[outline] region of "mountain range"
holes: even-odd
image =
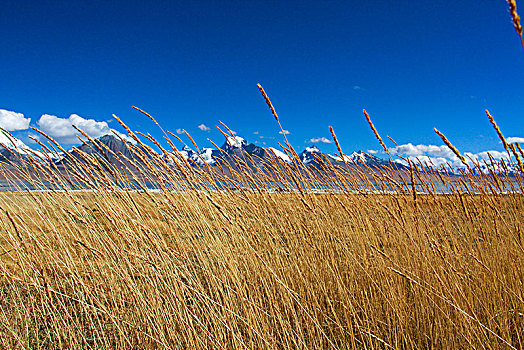
[[[355,152],[343,156],[324,153],[316,146],[307,147],[300,153],[295,155],[289,150],[284,151],[271,147],[264,148],[249,142],[240,136],[228,136],[222,146],[218,148],[210,148],[194,149],[186,145],[177,152],[173,150],[162,156],[169,163],[181,161],[180,157],[184,158],[191,165],[197,167],[218,167],[226,162],[233,167],[241,160],[250,167],[255,168],[275,157],[285,163],[292,163],[292,158],[298,158],[307,168],[314,168],[320,171],[323,163],[329,162],[333,165],[352,168],[358,165],[364,165],[372,170],[391,165],[389,160],[379,158],[362,151]],[[90,155],[98,155],[112,163],[121,163],[116,159],[122,156],[139,163],[144,161],[136,154],[150,154],[143,147],[125,140],[114,135],[104,135],[95,140],[96,144],[89,141],[68,151],[67,155],[62,152],[55,153],[32,149],[20,140],[0,133],[0,162],[5,166],[21,164],[26,159],[31,156],[41,162],[53,162],[59,169],[67,169],[73,156],[80,163],[85,161],[83,153]],[[395,163],[397,170],[408,169],[408,167],[399,163]],[[509,164],[510,174],[519,170],[511,168],[517,164]],[[481,168],[480,172],[488,172],[488,169]]]
[[[285,151],[270,147],[264,148],[249,142],[243,138],[238,136],[229,136],[219,149],[211,148],[204,148],[196,151],[186,145],[180,151],[181,155],[193,164],[199,166],[210,165],[214,166],[226,161],[231,162],[232,158],[241,159],[245,160],[246,155],[249,156],[249,164],[258,164],[262,161],[275,157],[281,161],[287,163],[292,163],[293,155],[290,150]],[[322,161],[340,165],[347,164],[360,164],[364,163],[371,168],[389,165],[389,160],[384,160],[361,151],[344,156],[344,161],[340,156],[323,153],[317,146],[311,146],[304,149],[301,153],[297,154],[298,158],[303,164],[309,167],[319,167],[322,159]]]

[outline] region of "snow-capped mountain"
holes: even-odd
[[[232,151],[241,149],[247,146],[248,142],[243,138],[239,136],[227,136],[227,138],[224,144],[221,148],[225,151],[228,152],[232,152]]]
[[[273,147],[264,148],[254,144],[239,136],[229,136],[220,148],[203,148],[197,151],[186,145],[178,151],[178,155],[174,152],[164,158],[171,164],[175,161],[180,161],[180,156],[186,159],[191,166],[200,167],[208,166],[219,167],[226,161],[235,168],[239,159],[255,169],[262,165],[262,162],[274,157],[285,163],[291,163],[293,159],[290,153]],[[389,159],[382,159],[361,151],[346,154],[342,157],[338,154],[324,154],[317,146],[313,145],[304,149],[299,155],[299,159],[305,166],[314,168],[318,171],[325,171],[325,167],[320,166],[322,162],[329,163],[338,167],[355,168],[364,164],[371,169],[377,169],[391,164]],[[89,141],[69,151],[70,155],[76,157],[80,162],[84,162],[82,155],[79,151],[92,155],[96,155],[112,163],[116,161],[114,154],[122,154],[135,162],[142,163],[141,159],[135,155],[136,151],[145,151],[146,157],[149,151],[135,144],[131,144],[113,135],[104,135],[96,140],[104,146],[97,146]],[[31,156],[41,162],[53,161],[60,169],[65,169],[72,164],[70,158],[63,155],[47,154],[39,150],[33,150],[20,140],[0,133],[0,162],[7,163],[17,163]],[[504,167],[499,163],[487,165],[483,161],[477,166],[472,166],[474,173],[488,173],[493,170],[497,173],[502,173],[515,174],[521,171],[516,163],[508,164]],[[452,169],[446,166],[446,172],[455,175],[461,175],[460,168],[454,167]],[[410,166],[399,161],[394,161],[396,170],[405,169]],[[131,151],[130,147],[135,148],[135,153]],[[423,167],[422,162],[415,165]]]
[[[55,162],[61,159],[61,155],[57,155],[53,153],[45,153],[39,150],[34,150],[30,147],[26,145],[23,141],[12,136],[9,136],[1,132],[0,133],[0,162],[4,162],[17,163],[25,159],[31,155],[36,161],[43,162],[50,160]]]
[[[180,151],[179,149],[180,154],[186,159],[190,159],[193,158],[196,153],[189,147],[186,144]]]
[[[291,163],[291,159],[290,156],[282,151],[272,147],[270,147],[265,150],[271,152],[276,156],[276,157],[288,163]]]
[[[233,137],[228,137],[220,149],[208,148],[201,149],[199,153],[186,145],[178,152],[193,165],[202,166],[206,164],[211,165],[216,165],[230,157],[235,156],[242,159],[245,153],[251,156],[255,163],[262,159],[275,156],[286,162],[291,162],[290,157],[285,153],[275,148],[263,148],[249,142],[243,138],[238,136]],[[236,162],[231,162],[229,163],[233,164]]]
[[[0,144],[3,144],[0,147],[5,149],[6,147],[11,150],[16,151],[21,154],[27,154],[27,149],[30,149],[24,142],[14,137],[10,136],[7,135],[0,131]]]
[[[299,156],[301,161],[305,164],[308,165],[308,164],[317,163],[317,159],[315,156],[322,158],[323,154],[318,147],[313,145],[314,146],[306,147],[306,149],[302,152],[301,152]]]
[[[381,166],[387,166],[391,163],[386,159],[382,159],[359,150],[358,152],[354,152],[349,155],[344,155],[344,159],[339,155],[327,155],[332,159],[338,162],[343,162],[356,164],[360,164],[364,163],[368,166],[372,167]]]
[[[216,164],[216,160],[220,155],[221,151],[211,148],[205,148],[201,149],[199,153],[190,148],[189,146],[185,145],[179,152],[182,157],[189,161],[190,164],[194,165],[203,166],[206,164],[212,165]],[[174,155],[173,159],[177,160],[176,155]]]
[[[242,158],[245,152],[246,153],[251,156],[256,163],[259,159],[263,159],[271,156],[276,152],[272,153],[267,149],[261,147],[249,142],[243,138],[238,136],[233,137],[228,137],[225,142],[221,147],[222,153],[224,153],[223,156],[236,156]],[[282,151],[281,154],[285,155]]]
[[[335,165],[352,167],[365,165],[370,168],[377,168],[390,165],[390,161],[387,159],[382,159],[364,152],[362,151],[354,152],[348,155],[344,153],[343,158],[338,154],[324,154],[318,147],[314,146],[307,147],[300,155],[301,160],[305,165],[318,168],[320,165],[319,159],[325,162],[329,162]],[[405,168],[405,166],[400,164],[396,164],[397,169]]]
[[[242,156],[243,151],[249,154],[254,151],[258,153],[257,150],[258,146],[248,142],[243,138],[239,136],[228,136],[225,142],[220,148],[225,154],[232,155]]]
[[[27,157],[30,149],[25,143],[15,137],[9,136],[0,131],[0,162],[18,162],[22,158]]]
[[[203,148],[200,152],[200,156],[196,162],[200,165],[204,165],[204,163],[214,165],[212,164],[216,164],[217,160],[220,156],[221,152],[218,150],[211,148]]]
[[[349,155],[345,155],[344,153],[344,158],[343,158],[339,155],[328,155],[328,156],[336,161],[343,162],[350,162],[357,163],[362,162],[366,163],[368,160],[372,160],[370,156],[361,151],[357,151],[359,152],[354,152]]]

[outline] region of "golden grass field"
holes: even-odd
[[[6,193],[1,195],[1,256],[0,343],[2,348],[268,348],[522,348],[524,343],[524,257],[522,225],[524,200],[521,194],[462,195],[388,195],[306,194],[304,199],[299,193],[202,193],[195,192],[146,195],[142,193]]]
[[[161,157],[123,125],[141,148],[130,144],[135,160],[107,161],[100,155],[112,153],[102,144],[89,138],[100,154],[78,153],[67,171],[31,157],[10,168],[0,166],[1,177],[32,182],[51,181],[55,190],[40,192],[0,192],[0,349],[15,349],[413,349],[524,349],[524,165],[524,154],[518,144],[509,145],[489,113],[488,115],[517,173],[508,174],[506,164],[492,161],[483,175],[479,163],[471,165],[439,130],[435,130],[466,167],[461,176],[449,176],[446,169],[409,163],[409,170],[399,171],[394,164],[374,170],[365,165],[337,168],[318,158],[324,176],[302,165],[287,139],[283,148],[293,161],[291,165],[273,158],[255,172],[250,157],[234,158],[226,172],[192,167],[174,147],[169,152],[147,135],[166,157]],[[516,31],[523,35],[514,0],[509,1]],[[155,193],[146,190],[145,179],[153,180],[161,187]],[[280,120],[263,89],[259,87],[279,126]],[[64,150],[50,138],[46,151]],[[366,112],[369,123],[381,145],[388,151]],[[77,186],[68,181],[76,181],[85,192],[72,191]],[[331,130],[342,160],[344,156],[335,135]],[[213,184],[228,183],[217,189]]]

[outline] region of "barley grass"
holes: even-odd
[[[365,109],[364,108],[363,112],[365,116],[367,121],[371,128],[375,136],[386,153],[389,155],[389,151],[379,134],[372,121],[369,115]]]
[[[520,17],[517,12],[517,5],[515,0],[507,0],[507,1],[510,6],[510,12],[515,30],[519,36],[521,40],[521,43],[524,51],[524,49],[523,27],[520,22]]]

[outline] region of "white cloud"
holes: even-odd
[[[253,134],[258,135],[259,133],[260,132],[257,131],[253,132]]]
[[[371,150],[367,150],[367,153],[372,154],[376,154],[380,152],[378,150],[374,150],[370,149]]]
[[[524,143],[524,137],[508,137],[507,136],[506,141],[509,143]]]
[[[184,134],[185,132],[185,130],[181,128],[177,128],[179,129],[176,129],[176,133],[179,134]]]
[[[333,142],[333,141],[325,137],[321,137],[317,138],[311,138],[309,141],[309,142],[314,143],[328,143],[328,144]]]
[[[0,127],[5,129],[9,131],[23,130],[28,129],[31,118],[25,118],[23,114],[11,111],[0,109]]]
[[[424,144],[414,145],[409,143],[390,148],[389,150],[391,154],[397,154],[416,157],[423,156],[439,157],[450,158],[457,158],[454,154],[447,146],[443,145],[439,146],[433,145],[422,145]]]
[[[423,166],[424,166],[428,165],[434,167],[439,167],[442,165],[450,164],[453,166],[462,166],[463,164],[457,159],[453,161],[450,161],[450,159],[443,157],[418,156],[408,156],[407,158],[411,160],[415,165],[420,165],[421,162]]]
[[[412,161],[417,164],[420,162],[429,164],[438,167],[445,164],[449,164],[455,167],[465,167],[458,158],[447,146],[443,145],[439,146],[435,145],[415,145],[408,143],[390,149],[390,153],[395,155],[400,155]],[[506,159],[507,161],[508,156],[506,152],[492,150],[476,153],[466,152],[462,153],[466,160],[466,162],[472,166],[474,162],[480,162],[484,160],[489,161],[489,153],[495,160]],[[400,163],[405,164],[405,161],[397,160]]]
[[[93,119],[86,119],[72,113],[69,118],[61,118],[51,115],[46,114],[42,115],[37,123],[40,129],[59,142],[67,144],[78,143],[77,135],[81,134],[71,126],[75,125],[92,137],[95,138],[108,134],[112,134],[112,130],[108,126],[107,122],[103,121],[100,122]]]
[[[480,161],[484,160],[489,161],[490,159],[488,153],[495,159],[498,160],[503,159],[507,160],[509,155],[505,152],[490,150],[491,151],[486,151],[474,154],[469,152],[465,152],[464,155],[466,159],[470,158],[474,160],[475,161]]]
[[[204,124],[200,124],[199,126],[198,124],[198,128],[203,131],[209,131],[212,129]]]
[[[290,131],[286,130],[282,130],[284,131],[279,131],[279,134],[286,135],[290,134]]]

